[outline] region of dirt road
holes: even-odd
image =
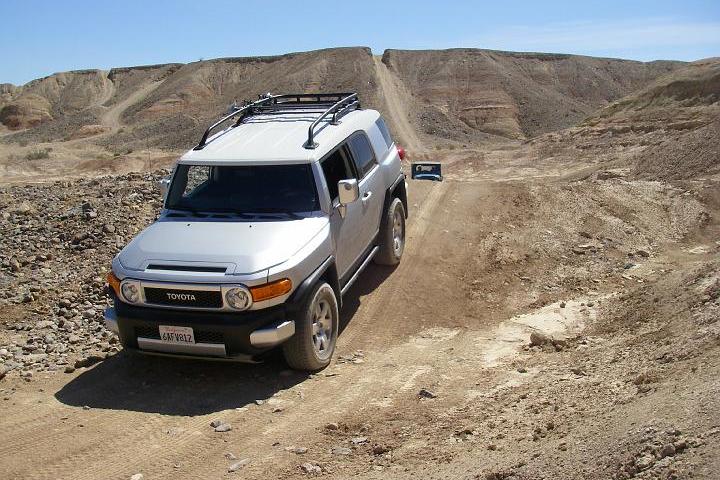
[[[374,56],[375,71],[380,83],[380,89],[383,97],[387,105],[386,111],[389,112],[396,130],[395,134],[404,145],[415,152],[420,153],[425,150],[425,146],[410,123],[408,117],[409,113],[407,107],[411,102],[406,101],[410,96],[407,91],[403,88],[398,79],[397,80],[382,61],[382,56]]]
[[[346,297],[336,360],[323,372],[309,376],[286,370],[280,359],[261,365],[238,365],[137,357],[120,353],[70,374],[44,372],[28,378],[8,377],[0,385],[0,472],[7,479],[126,479],[139,472],[146,478],[282,478],[321,475],[333,478],[525,478],[580,478],[621,478],[639,462],[650,462],[645,471],[652,473],[656,456],[647,461],[648,445],[673,445],[672,470],[707,478],[716,461],[699,461],[718,451],[717,349],[703,348],[715,336],[699,336],[685,324],[705,293],[682,285],[711,285],[720,257],[717,244],[693,233],[702,225],[693,210],[718,207],[696,190],[691,201],[650,182],[566,182],[558,177],[534,178],[531,166],[507,173],[508,157],[471,157],[453,162],[443,183],[411,182],[407,248],[401,265],[393,270],[372,266]],[[628,254],[647,247],[652,236],[651,256],[639,256],[631,270],[622,268]],[[532,332],[552,335],[561,341],[528,347]],[[231,425],[233,430],[218,434],[209,424],[217,418]],[[630,306],[646,315],[641,328],[633,327]],[[660,350],[683,361],[655,362]],[[662,305],[681,304],[670,313],[651,299]],[[652,336],[639,345],[637,334]],[[518,181],[517,171],[529,173]]]

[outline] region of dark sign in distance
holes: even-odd
[[[411,164],[411,178],[417,180],[423,180],[442,181],[443,179],[441,171],[441,162],[416,162]]]

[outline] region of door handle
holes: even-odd
[[[370,191],[368,191],[364,193],[361,199],[364,202],[368,201],[371,197],[372,196],[372,192]]]

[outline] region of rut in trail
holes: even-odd
[[[399,83],[399,82],[382,61],[381,56],[374,56],[376,71],[379,82],[386,105],[388,115],[391,119],[396,130],[394,133],[400,140],[404,146],[415,151],[422,151],[425,149],[423,143],[418,136],[408,119],[408,114],[406,106],[408,103],[407,98],[409,95]]]

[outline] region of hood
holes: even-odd
[[[304,246],[328,224],[328,219],[324,217],[310,217],[294,220],[247,222],[225,221],[197,221],[161,219],[136,236],[120,253],[119,260],[124,267],[133,270],[144,270],[148,264],[165,261],[175,265],[198,263],[228,265],[227,273],[248,274],[264,270],[284,262],[290,258]]]

